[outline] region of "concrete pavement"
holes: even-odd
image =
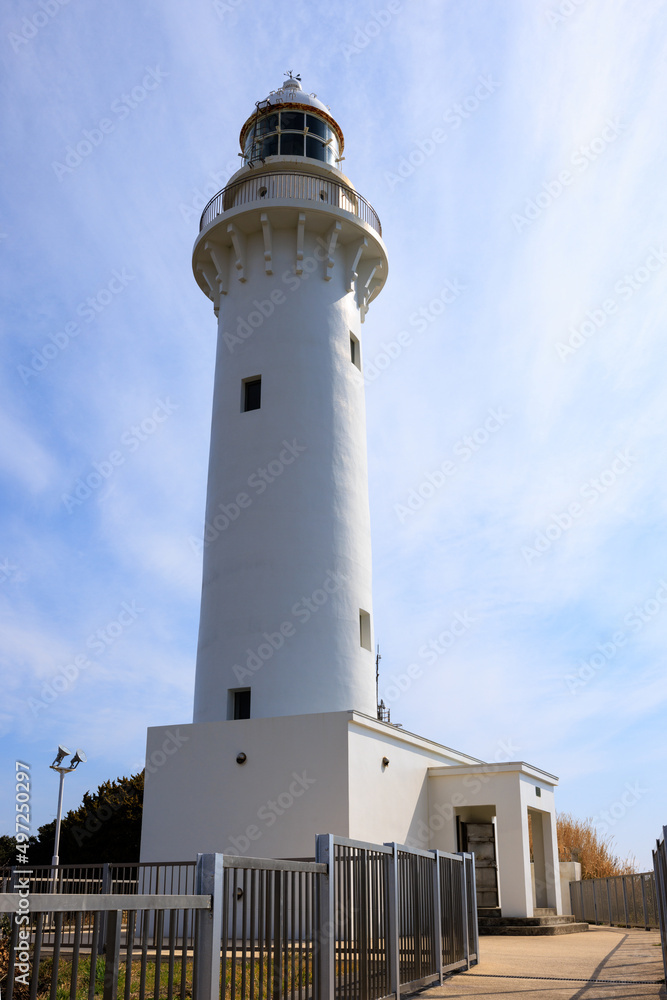
[[[452,1000],[475,997],[484,999],[523,997],[527,1000],[640,1000],[667,1000],[664,982],[660,984],[664,976],[658,931],[590,926],[589,933],[553,937],[487,936],[480,939],[480,963],[468,972],[449,977],[443,985],[428,989],[421,994],[423,1000]]]

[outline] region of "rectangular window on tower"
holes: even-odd
[[[370,614],[360,609],[359,614],[360,636],[360,646],[368,650],[372,650],[371,639],[371,629]]]
[[[242,380],[242,411],[245,412],[261,408],[261,376],[256,376]]]
[[[229,700],[228,717],[233,720],[250,718],[251,689],[229,689]]]
[[[352,363],[361,371],[360,356],[360,346],[358,338],[350,332],[350,355]]]

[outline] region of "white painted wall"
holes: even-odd
[[[558,871],[555,838],[555,816],[554,789],[557,779],[528,765],[510,762],[506,763],[440,768],[430,771],[429,786],[429,824],[432,831],[431,848],[450,851],[456,850],[456,815],[470,822],[476,819],[487,822],[495,814],[500,901],[504,916],[533,916],[533,898],[528,827],[528,808],[540,810],[544,833],[544,854],[547,879],[547,904],[561,912],[560,883],[554,872]],[[541,789],[541,797],[536,795],[536,787]]]
[[[573,881],[581,881],[581,863],[577,862],[560,862],[559,866],[562,904],[562,913],[570,915],[572,912],[569,883]]]
[[[375,715],[374,653],[360,645],[359,609],[372,613],[370,532],[363,381],[350,356],[350,332],[361,341],[360,294],[373,259],[382,258],[386,276],[386,256],[382,242],[363,222],[321,202],[267,201],[229,210],[196,243],[194,261],[208,260],[206,246],[218,245],[227,295],[219,295],[220,306],[206,516],[202,599],[195,689],[194,722],[228,719],[228,689],[251,687],[251,717],[356,709]],[[262,378],[261,409],[241,413],[242,380],[259,374]],[[332,267],[328,267],[318,237],[323,238],[335,222],[342,222]],[[350,253],[361,238],[368,240],[353,291],[348,291]],[[228,226],[231,220],[245,241],[241,282]],[[296,276],[299,211],[304,208],[303,276]],[[266,274],[262,211],[271,225],[271,274]],[[238,329],[247,334],[249,318],[261,324],[236,342]],[[271,483],[259,471],[270,465],[277,473]],[[271,168],[279,167],[281,158],[273,158]]]
[[[316,835],[325,831],[348,836],[347,775],[347,712],[324,715],[317,714],[149,728],[148,732],[141,851],[141,861],[173,861],[194,860],[198,852],[220,852],[256,857],[314,857]],[[246,764],[235,763],[239,752],[247,753]],[[167,755],[162,749],[165,744],[178,749]]]
[[[214,851],[262,857],[308,857],[314,854],[316,833],[329,833],[379,843],[394,841],[428,849],[424,836],[428,821],[428,767],[471,762],[469,757],[358,713],[338,712],[149,728],[148,732],[141,860],[166,861],[195,859],[197,852]],[[301,785],[290,791],[297,775],[308,785],[301,795]],[[239,751],[248,755],[243,766],[235,762]],[[381,766],[386,755],[390,765]]]
[[[429,816],[428,767],[472,762],[471,758],[390,725],[355,714],[350,724],[348,764],[349,770],[350,836],[375,843],[395,842],[422,849],[430,849],[428,820]],[[383,757],[389,758],[389,765],[382,766]]]

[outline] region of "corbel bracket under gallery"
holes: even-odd
[[[245,272],[247,259],[246,250],[246,240],[245,236],[234,223],[229,223],[227,227],[227,233],[231,236],[234,252],[236,256],[235,267],[238,273],[237,276],[240,282],[246,282]]]

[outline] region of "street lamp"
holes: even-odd
[[[52,866],[55,868],[59,863],[59,843],[60,837],[64,782],[65,775],[76,769],[79,763],[87,762],[86,754],[80,749],[76,750],[70,761],[70,766],[61,766],[63,761],[70,753],[69,749],[59,744],[56,756],[50,767],[59,773],[60,777],[54,852],[52,859]],[[54,871],[54,892],[56,887],[57,872]]]

